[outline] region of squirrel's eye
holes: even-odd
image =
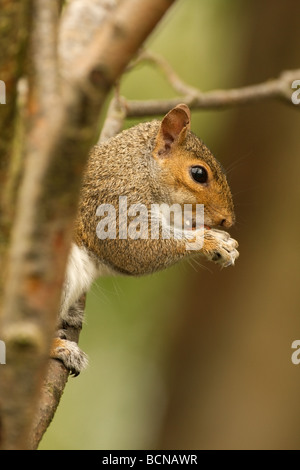
[[[200,166],[195,166],[191,168],[191,175],[195,182],[203,184],[207,183],[208,177],[208,173],[206,169],[204,167]]]

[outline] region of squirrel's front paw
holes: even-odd
[[[78,346],[75,342],[64,339],[59,338],[55,338],[53,341],[50,355],[51,358],[60,360],[73,376],[79,376],[80,372],[86,368],[88,364],[88,360],[87,356]]]
[[[215,229],[205,230],[203,253],[208,259],[216,263],[221,265],[223,267],[227,267],[235,264],[235,260],[239,257],[239,253],[237,250],[238,246],[238,242],[230,237],[229,233],[219,230]]]

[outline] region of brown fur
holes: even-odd
[[[226,178],[221,166],[201,140],[190,131],[190,114],[186,105],[181,105],[170,112],[161,123],[157,121],[140,124],[120,134],[92,150],[83,183],[74,241],[80,246],[85,246],[96,259],[121,273],[137,275],[149,273],[165,267],[188,255],[183,242],[176,240],[130,240],[98,240],[96,229],[99,219],[96,215],[97,206],[108,202],[118,208],[119,196],[128,196],[128,205],[141,203],[149,207],[153,203],[181,204],[196,203],[205,205],[205,224],[213,228],[221,224],[225,227],[230,227],[234,221],[234,213],[232,197]],[[189,168],[194,165],[201,165],[207,169],[209,177],[208,182],[202,186],[192,180]],[[207,243],[212,243],[210,239]]]

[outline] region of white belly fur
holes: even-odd
[[[83,294],[88,292],[92,284],[98,277],[110,275],[114,274],[113,271],[104,265],[96,264],[93,258],[88,253],[87,249],[80,247],[73,243],[72,246],[68,262],[66,274],[65,286],[62,298],[62,302],[60,315],[62,319],[66,318],[67,313],[69,309]]]

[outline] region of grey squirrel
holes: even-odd
[[[81,190],[80,201],[73,242],[68,265],[60,313],[58,337],[54,340],[51,351],[51,357],[61,360],[71,373],[77,376],[87,364],[87,357],[74,342],[65,339],[64,332],[65,325],[82,327],[83,314],[79,300],[82,294],[86,293],[95,279],[102,275],[125,275],[138,276],[152,273],[165,268],[188,256],[200,255],[222,266],[233,265],[239,254],[237,250],[238,244],[228,233],[219,228],[230,228],[235,220],[232,196],[225,174],[220,164],[199,138],[190,131],[191,116],[189,108],[183,104],[171,110],[161,122],[155,121],[140,124],[123,132],[99,146],[95,146],[91,151]],[[194,208],[192,212],[192,227],[185,231],[186,236],[163,238],[161,230],[156,238],[150,237],[150,226],[146,226],[146,236],[142,238],[120,237],[120,232],[128,227],[122,227],[119,212],[120,196],[126,197],[128,205],[138,204],[150,209],[153,204],[180,205],[178,206],[204,204],[204,225],[202,242],[196,250],[189,251],[186,246],[189,234],[193,234]],[[115,208],[116,222],[116,237],[99,239],[97,232],[97,210],[101,203]]]

